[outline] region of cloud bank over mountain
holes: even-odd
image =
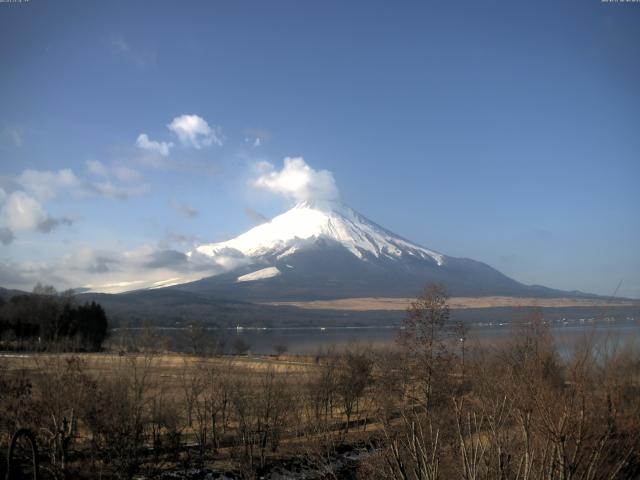
[[[251,183],[254,187],[286,198],[294,202],[311,201],[331,201],[338,200],[340,196],[333,174],[327,170],[315,170],[305,162],[304,157],[286,157],[283,162],[283,167],[279,170],[272,164],[268,162],[261,162],[257,166],[260,173]]]

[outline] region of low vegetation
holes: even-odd
[[[3,449],[16,429],[29,428],[41,447],[41,471],[62,478],[155,478],[196,468],[198,472],[215,471],[237,478],[259,478],[275,472],[296,479],[304,469],[308,478],[427,479],[623,479],[640,477],[640,356],[637,350],[615,348],[586,341],[569,358],[559,356],[542,316],[534,311],[516,327],[509,342],[488,347],[473,345],[463,325],[451,325],[446,293],[441,286],[430,286],[410,307],[398,345],[383,350],[354,345],[342,351],[331,350],[313,357],[289,356],[284,347],[275,349],[278,356],[246,357],[242,344],[235,347],[237,355],[202,354],[195,329],[193,355],[160,354],[150,341],[136,353],[96,354],[50,354],[3,358],[0,379],[0,442]]]

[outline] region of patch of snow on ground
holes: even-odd
[[[274,277],[280,274],[280,271],[275,267],[268,267],[263,269],[252,272],[248,274],[243,275],[237,278],[236,282],[242,282],[253,281],[270,278]]]

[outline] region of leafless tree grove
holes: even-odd
[[[42,355],[0,364],[0,447],[6,448],[14,432],[23,427],[35,434],[45,468],[61,478],[115,478],[152,477],[165,469],[188,465],[222,465],[249,479],[283,456],[305,458],[327,477],[339,477],[331,465],[341,445],[358,445],[365,453],[352,468],[361,479],[564,480],[629,479],[640,478],[640,354],[637,348],[619,348],[586,340],[570,357],[559,355],[541,312],[535,311],[519,322],[508,342],[490,345],[475,344],[464,327],[450,323],[446,292],[441,286],[429,286],[410,308],[396,346],[374,349],[357,345],[312,357],[282,356],[285,349],[277,349],[278,357],[245,357],[246,349],[238,348],[238,355],[222,355],[216,350],[205,357],[194,326],[193,355],[170,355],[154,353],[83,355],[61,354]]]

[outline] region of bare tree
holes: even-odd
[[[266,456],[267,446],[271,446],[271,451],[275,452],[278,448],[283,431],[287,423],[287,418],[292,406],[293,399],[285,375],[276,373],[270,366],[260,377],[255,406],[255,430],[258,436],[260,456],[260,465],[264,467]]]
[[[278,357],[282,355],[288,351],[288,349],[287,345],[283,344],[277,344],[273,346],[273,348],[275,352]]]
[[[192,364],[188,359],[184,359],[182,370],[180,374],[180,385],[182,390],[185,409],[185,413],[187,425],[190,429],[193,425],[194,408],[199,396],[204,388],[202,379],[195,370]]]
[[[386,422],[392,418],[399,407],[403,407],[406,401],[406,396],[410,380],[409,370],[405,353],[401,350],[397,348],[388,348],[384,349],[378,349],[373,356],[374,367],[373,398],[375,404],[377,417]]]
[[[466,345],[468,338],[469,332],[469,328],[462,321],[458,321],[453,327],[453,331],[455,340],[458,344],[460,349],[461,373],[462,380],[464,380],[465,374],[466,349]]]
[[[440,430],[433,423],[430,418],[421,417],[413,412],[404,412],[402,416],[402,423],[400,429],[393,430],[389,425],[383,424],[383,432],[385,441],[389,449],[383,453],[385,478],[408,480],[436,480],[441,478],[440,466],[442,451]]]
[[[144,460],[143,448],[146,440],[145,432],[150,422],[151,391],[155,388],[155,378],[152,374],[154,355],[149,354],[142,356],[114,357],[110,359],[110,372],[100,378],[92,397],[82,408],[82,418],[84,426],[89,433],[95,462],[101,465],[109,465],[118,477],[128,479],[136,475]]]
[[[371,384],[372,380],[371,374],[372,370],[372,363],[369,352],[353,349],[349,349],[342,358],[342,362],[338,373],[337,386],[337,390],[342,401],[343,411],[346,417],[345,428],[345,434],[349,431],[350,425],[353,415],[358,413],[358,407],[367,387]]]
[[[36,385],[39,395],[39,407],[44,415],[41,430],[44,434],[49,447],[52,466],[59,467],[62,471],[66,471],[69,452],[77,436],[78,408],[89,401],[95,391],[95,383],[85,374],[86,363],[78,357],[54,357],[48,360],[46,364],[37,363],[44,374],[37,377]]]
[[[310,406],[311,411],[308,416],[313,422],[311,426],[314,431],[319,432],[323,432],[327,430],[329,426],[329,421],[333,415],[333,409],[336,397],[338,377],[338,357],[332,349],[327,355],[318,359],[319,364],[317,369],[316,369],[306,377],[304,388],[307,400],[304,404]]]
[[[231,363],[227,362],[223,365],[211,364],[207,364],[201,367],[200,373],[204,387],[203,393],[207,407],[207,412],[209,416],[210,428],[210,432],[214,451],[217,451],[220,446],[221,437],[226,433],[229,421],[229,408],[231,395],[232,379]]]
[[[239,335],[234,341],[232,345],[232,349],[235,355],[246,355],[250,349],[250,345],[242,338]]]
[[[185,335],[192,354],[197,355],[201,355],[204,353],[207,346],[208,338],[208,332],[205,326],[201,323],[193,322],[185,330]]]
[[[447,359],[446,347],[444,343],[447,323],[450,317],[448,302],[448,295],[445,287],[440,284],[427,284],[422,294],[411,303],[407,311],[398,340],[399,344],[405,348],[414,367],[413,371],[417,381],[421,386],[421,391],[422,400],[427,407],[431,404],[434,391],[434,383],[437,377],[443,378],[443,361]]]

